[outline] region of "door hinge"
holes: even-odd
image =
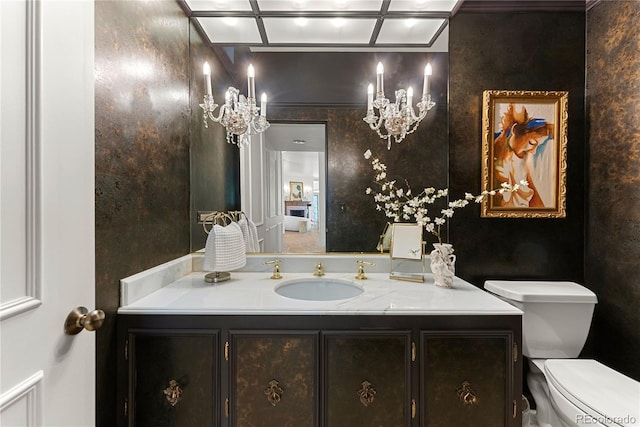
[[[229,342],[227,341],[225,342],[224,353],[224,357],[227,362],[229,359]]]
[[[229,416],[229,400],[227,397],[225,400],[225,417],[228,418]]]
[[[127,417],[128,415],[128,398],[125,398],[124,403],[124,416]]]
[[[414,419],[415,419],[416,415],[416,404],[415,399],[412,399],[411,408],[411,418]]]
[[[413,363],[416,359],[416,347],[415,342],[412,342],[411,345],[411,359]]]
[[[124,355],[125,361],[128,361],[128,346],[129,342],[128,338],[125,342],[124,349]]]
[[[514,420],[517,416],[517,401],[515,400],[513,400],[513,415],[512,413]]]
[[[516,363],[518,359],[518,347],[517,343],[514,343],[513,346],[513,362]]]

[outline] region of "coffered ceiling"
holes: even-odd
[[[380,49],[385,48],[431,48],[446,30],[448,19],[461,4],[463,0],[184,0],[188,13],[207,36],[211,45],[228,46],[249,46],[253,49],[259,49],[331,47]]]

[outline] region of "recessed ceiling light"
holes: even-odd
[[[295,19],[295,24],[299,27],[304,27],[307,25],[308,21],[306,18],[302,17]]]
[[[345,20],[342,18],[334,18],[333,20],[332,18],[332,23],[336,28],[340,28],[344,26],[345,24]]]
[[[294,139],[292,142],[293,144],[302,145],[306,144],[306,141],[304,140],[298,139]]]
[[[296,9],[304,9],[306,4],[306,1],[304,0],[294,0],[293,3],[293,7]]]

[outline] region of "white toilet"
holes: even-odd
[[[617,427],[640,426],[640,383],[594,360],[576,359],[582,350],[588,334],[597,298],[595,294],[584,287],[571,282],[517,281],[487,280],[484,288],[523,311],[523,354],[528,358],[530,371],[527,377],[527,383],[536,403],[536,419],[539,427],[613,426]]]

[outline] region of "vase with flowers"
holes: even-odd
[[[429,213],[429,209],[437,200],[449,198],[449,189],[424,188],[419,194],[415,194],[408,182],[404,180],[405,186],[400,185],[397,180],[388,179],[387,166],[380,162],[378,158],[372,157],[371,151],[367,150],[364,154],[365,159],[369,160],[375,173],[375,184],[381,189],[377,192],[370,187],[366,189],[366,194],[373,194],[377,210],[385,213],[386,217],[395,222],[415,222],[423,226],[427,232],[437,237],[437,243],[433,243],[434,249],[430,254],[431,268],[436,285],[442,287],[452,287],[455,270],[456,257],[452,244],[443,242],[441,229],[448,219],[453,217],[455,210],[469,205],[470,201],[481,203],[486,197],[516,191],[522,186],[528,186],[526,180],[514,185],[504,183],[497,189],[483,192],[478,195],[465,193],[464,198],[448,202],[445,208],[441,209],[438,214]]]

